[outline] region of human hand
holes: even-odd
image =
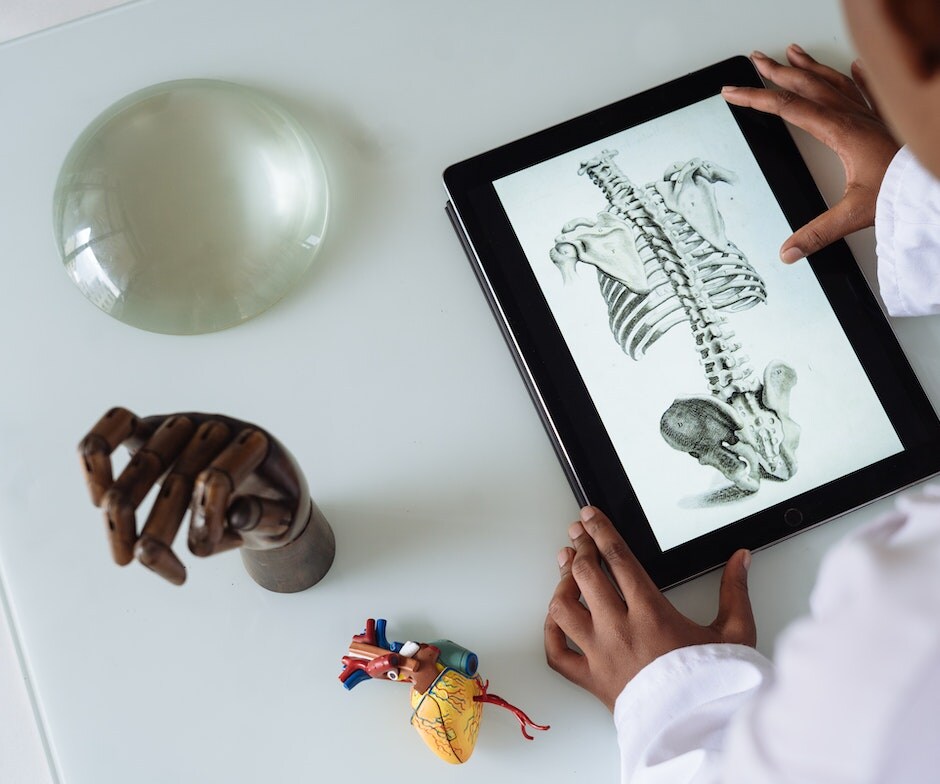
[[[126,565],[134,558],[177,586],[185,581],[187,570],[170,548],[188,508],[192,510],[187,544],[194,555],[205,556],[240,546],[252,550],[269,550],[289,544],[303,533],[313,511],[305,479],[290,453],[273,436],[246,422],[219,415],[188,413],[139,418],[124,408],[112,408],[78,445],[83,468],[93,503],[104,508],[112,556],[119,565]],[[162,488],[138,537],[135,510],[163,475]],[[110,454],[123,442],[133,456],[116,481],[112,476]],[[271,586],[258,581],[273,590],[298,590]]]
[[[581,521],[572,524],[568,530],[573,546],[562,549],[558,555],[561,577],[550,604],[544,630],[546,655],[549,666],[602,701],[611,711],[624,686],[642,669],[661,655],[678,648],[705,643],[738,643],[754,647],[756,643],[756,629],[747,589],[747,570],[751,559],[748,550],[738,550],[727,563],[720,583],[718,616],[710,626],[702,626],[685,617],[662,595],[607,517],[592,506],[581,509]],[[580,653],[569,646],[568,639],[580,649]]]
[[[761,76],[783,89],[778,91],[747,87],[724,87],[721,94],[728,103],[749,107],[777,115],[814,136],[832,149],[840,158],[845,171],[846,188],[840,201],[789,237],[781,246],[780,258],[788,264],[813,253],[853,232],[873,225],[877,196],[886,170],[899,147],[871,100],[859,61],[852,64],[852,78],[816,61],[794,43],[787,50],[788,67],[759,52],[753,53],[752,59]]]

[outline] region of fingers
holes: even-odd
[[[842,200],[794,233],[781,247],[780,258],[786,263],[791,263],[810,255],[856,231],[872,226],[874,222],[877,193],[861,186],[849,187]]]
[[[853,117],[858,121],[863,116],[871,119],[872,113],[866,96],[853,79],[817,61],[795,44],[788,47],[787,56],[793,66],[786,66],[759,52],[753,52],[752,57],[755,66],[764,78],[781,88],[777,90],[742,87],[724,87],[721,94],[730,103],[774,114],[804,130],[838,152],[847,118]]]
[[[796,44],[791,44],[786,51],[788,61],[796,67],[811,72],[824,81],[839,93],[861,108],[868,109],[869,105],[866,97],[852,78],[816,60]]]
[[[568,531],[575,551],[571,564],[571,573],[592,615],[597,616],[602,615],[608,607],[623,608],[624,599],[602,566],[601,555],[596,542],[586,531],[581,521],[571,524]]]
[[[100,506],[105,493],[113,483],[113,479],[110,455],[118,446],[132,436],[140,420],[131,412],[125,408],[116,407],[111,409],[98,421],[87,435],[83,438],[78,447],[84,474],[94,506]]]
[[[592,627],[591,614],[579,600],[582,592],[572,574],[573,552],[570,548],[564,548],[559,555],[560,579],[549,605],[549,616],[562,631],[563,635],[567,635],[576,645],[583,648],[590,638]]]
[[[565,634],[550,616],[546,618],[544,630],[544,644],[546,655],[546,660],[549,667],[570,681],[584,688],[588,688],[590,680],[589,664],[585,656],[569,648]]]
[[[569,548],[564,548],[559,555],[560,580],[550,603],[544,627],[544,644],[547,663],[552,669],[578,685],[586,686],[589,678],[589,667],[586,658],[581,654],[571,649],[568,644],[568,637],[581,647],[577,639],[582,640],[582,644],[587,641],[591,626],[591,620],[588,612],[579,601],[580,591],[571,574],[571,566],[573,551]]]
[[[861,95],[855,89],[853,97],[848,96],[821,75],[804,67],[795,67],[782,64],[760,52],[753,52],[752,57],[755,66],[762,76],[785,91],[790,91],[801,97],[836,111],[856,111],[865,107],[860,101]],[[822,70],[827,67],[816,64],[817,69]],[[833,75],[839,72],[828,69]],[[805,55],[806,62],[812,60]]]
[[[157,429],[144,445],[136,451],[122,473],[103,496],[109,539],[114,560],[121,565],[129,563],[133,557],[133,548],[137,540],[135,510],[159,478],[171,465],[190,438],[195,428],[193,421],[184,416],[169,416]]]
[[[254,428],[247,428],[217,456],[209,467],[200,473],[196,481],[188,541],[190,549],[197,556],[206,556],[237,545],[240,540],[237,535],[225,530],[226,510],[236,487],[262,463],[268,453],[270,441],[263,432]]]
[[[662,597],[654,583],[608,518],[594,507],[588,506],[581,510],[582,526],[591,544],[576,539],[575,544],[578,554],[575,558],[574,573],[590,607],[591,601],[578,568],[578,556],[596,553],[603,559],[628,606],[642,602],[656,601]],[[596,585],[598,578],[586,566],[582,569],[591,580],[592,589],[603,599],[609,600],[609,594]],[[610,580],[597,568],[597,574],[611,590]]]
[[[831,147],[833,138],[838,128],[836,113],[830,108],[805,98],[791,90],[772,90],[761,88],[739,87],[724,87],[721,94],[728,103],[754,109],[779,116],[786,121],[806,131],[819,140]]]
[[[723,572],[719,592],[719,609],[717,617],[712,626],[720,635],[725,642],[739,643],[753,647],[756,645],[756,626],[748,593],[747,576],[751,558],[750,552],[746,550],[738,550],[729,560]]]
[[[172,551],[172,542],[178,532],[187,508],[191,508],[193,521],[189,538],[190,548],[196,555],[208,555],[242,545],[242,533],[267,543],[289,538],[302,518],[296,515],[297,501],[305,499],[306,486],[291,456],[273,439],[254,427],[246,427],[233,442],[231,436],[245,425],[227,417],[195,413],[139,418],[124,408],[109,410],[78,445],[84,473],[93,502],[104,507],[112,556],[122,566],[135,558],[174,584],[183,584],[187,569]],[[162,476],[164,482],[138,538],[136,522],[136,509]],[[123,442],[132,457],[118,478],[114,481],[110,455]],[[240,488],[254,494],[233,498]],[[278,500],[284,494],[290,501]]]
[[[174,584],[181,585],[185,581],[186,571],[182,563],[172,551],[171,546],[190,504],[196,475],[217,456],[232,435],[230,429],[221,422],[209,419],[200,426],[180,455],[171,472],[165,479],[134,549],[135,555],[140,562]]]
[[[152,536],[142,535],[134,547],[134,554],[138,561],[174,585],[182,585],[186,578],[186,569],[169,545]]]

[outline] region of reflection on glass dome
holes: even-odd
[[[241,86],[216,81],[188,80],[156,85],[126,97],[100,115],[79,137],[62,166],[54,196],[55,236],[68,274],[88,299],[115,318],[146,330],[176,334],[195,334],[227,328],[260,313],[287,293],[311,263],[325,231],[328,197],[326,176],[320,156],[304,129],[265,95]]]

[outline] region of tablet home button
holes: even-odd
[[[803,518],[802,512],[794,508],[789,508],[784,515],[784,519],[787,525],[791,527],[796,527],[802,524]]]

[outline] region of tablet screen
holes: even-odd
[[[777,250],[791,230],[727,104],[717,95],[493,181],[493,185],[662,551],[668,550],[902,451],[903,446],[808,263],[780,263]]]

